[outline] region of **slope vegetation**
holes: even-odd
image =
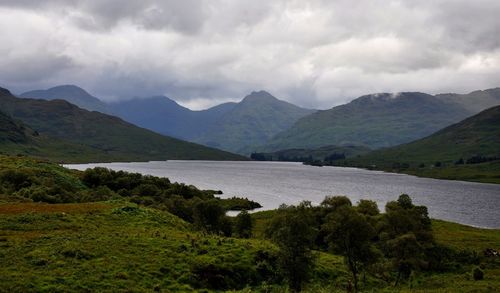
[[[425,138],[406,144],[372,152],[364,156],[346,161],[350,165],[362,166],[366,167],[371,166],[380,169],[407,169],[411,172],[423,175],[427,174],[431,177],[437,177],[455,179],[454,176],[464,179],[474,179],[479,181],[500,182],[500,106],[496,106],[441,130]]]
[[[378,94],[363,96],[347,104],[335,107],[329,110],[316,112],[301,119],[290,128],[274,137],[263,149],[268,150],[278,150],[288,148],[315,148],[327,145],[361,145],[373,148],[378,148],[396,145],[424,137],[440,129],[469,116],[469,112],[458,105],[447,103],[427,94],[411,92],[395,94]]]
[[[238,160],[243,158],[233,154],[168,137],[137,127],[118,118],[97,112],[89,112],[62,100],[55,100],[51,101],[15,98],[9,91],[2,89],[0,93],[0,106],[3,111],[15,119],[19,120],[28,125],[42,135],[82,146],[86,149],[94,149],[97,156],[80,149],[81,153],[76,153],[70,161],[75,162],[81,161],[148,160],[183,159],[222,160]]]
[[[265,91],[253,92],[246,97],[231,110],[217,120],[201,137],[193,139],[195,141],[207,145],[243,154],[249,154],[255,146],[263,144],[276,134],[289,128],[299,119],[315,111],[313,110],[305,109],[286,102],[279,100]]]

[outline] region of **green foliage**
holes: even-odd
[[[345,261],[352,275],[354,283],[354,289],[358,291],[358,277],[360,272],[369,265],[375,263],[379,255],[373,244],[372,240],[376,235],[375,229],[371,226],[366,218],[349,205],[345,205],[338,208],[328,215],[323,228],[327,231],[326,239],[333,251],[345,257]]]
[[[314,266],[316,258],[312,250],[316,233],[313,223],[314,220],[311,213],[311,208],[309,203],[305,202],[298,206],[282,207],[277,215],[272,220],[266,232],[267,236],[275,242],[279,248],[279,262],[281,271],[288,282],[289,287],[292,292],[298,292],[302,290],[303,285],[310,277],[311,270]]]
[[[232,231],[228,227],[224,208],[215,200],[210,200],[206,201],[200,201],[194,205],[193,214],[194,223],[198,228],[210,233],[221,233],[227,236],[230,236]]]
[[[240,210],[242,211],[247,210],[251,210],[262,207],[260,204],[247,198],[231,197],[232,198],[227,198],[223,200],[223,203],[222,203],[226,210]]]
[[[226,210],[261,207],[258,203],[243,198],[219,199],[214,197],[215,191],[200,190],[195,187],[177,183],[171,183],[167,178],[163,178],[100,168],[88,169],[82,172],[69,170],[55,164],[19,157],[12,157],[0,156],[0,186],[2,193],[19,198],[37,202],[54,203],[67,203],[105,201],[116,199],[125,199],[137,204],[154,207],[168,211],[191,223],[195,223],[199,229],[212,233],[220,233],[231,236],[233,223],[225,215]]]
[[[325,146],[315,149],[287,149],[266,153],[251,153],[251,159],[259,161],[283,161],[302,162],[323,161],[327,164],[335,161],[368,153],[370,149],[363,146],[348,145],[346,146]]]
[[[236,216],[234,229],[237,236],[241,238],[250,238],[252,235],[253,221],[251,215],[245,210],[243,210]]]
[[[341,208],[345,207],[349,207],[353,206],[349,198],[345,196],[328,196],[322,201],[321,206],[323,207],[330,212],[333,212]]]
[[[366,200],[362,199],[357,203],[356,210],[361,214],[368,216],[375,216],[380,214],[378,207],[376,202],[371,200]]]

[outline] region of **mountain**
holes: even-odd
[[[91,112],[80,108],[63,100],[56,100],[48,101],[14,97],[8,90],[2,89],[0,93],[0,108],[6,114],[17,120],[21,121],[37,131],[41,135],[92,149],[101,155],[97,156],[86,152],[75,154],[73,161],[117,161],[183,159],[218,160],[243,160],[243,157],[222,151],[164,136],[136,126],[124,121],[119,118],[97,112]]]
[[[87,110],[96,111],[117,116],[131,123],[158,133],[201,144],[247,155],[252,151],[254,147],[265,143],[276,134],[289,128],[300,118],[314,112],[314,110],[304,109],[277,99],[265,91],[253,92],[238,103],[225,103],[202,111],[193,111],[180,105],[173,100],[165,96],[139,97],[128,100],[117,101],[107,104],[92,96],[79,87],[71,85],[64,85],[45,90],[39,90],[23,93],[21,97],[51,100],[58,99],[65,100]]]
[[[304,109],[278,99],[264,91],[251,93],[239,103],[226,103],[201,111],[193,111],[178,104],[174,101],[164,96],[160,96],[145,98],[137,98],[126,101],[118,101],[110,104],[113,113],[125,120],[156,132],[229,151],[249,155],[252,146],[262,144],[276,134],[288,128],[300,118],[313,112],[313,110]]]
[[[113,102],[109,105],[115,115],[129,122],[162,134],[184,139],[191,140],[200,135],[219,117],[223,115],[234,107],[235,103],[227,103],[202,111],[193,111],[178,104],[164,95],[144,98],[135,98],[131,100]]]
[[[289,148],[315,148],[327,145],[363,145],[373,149],[401,144],[426,136],[444,127],[461,120],[470,115],[469,111],[457,104],[443,101],[425,93],[411,92],[405,92],[396,94],[385,93],[368,95],[358,98],[347,104],[335,107],[329,110],[319,111],[304,117],[298,121],[289,129],[277,135],[264,146],[264,150],[277,150]]]
[[[410,164],[433,164],[438,161],[444,163],[453,163],[462,158],[466,160],[475,156],[490,157],[498,157],[500,160],[500,105],[481,112],[460,122],[447,127],[427,137],[407,144],[375,151],[359,158],[359,160],[366,161],[376,165],[398,162]]]
[[[13,143],[21,143],[27,141],[27,136],[25,127],[15,121],[10,117],[4,113],[0,112],[0,143],[8,142]]]
[[[97,111],[103,113],[109,113],[109,109],[107,105],[103,102],[97,98],[91,95],[83,89],[74,85],[61,85],[45,90],[37,90],[26,92],[21,94],[20,97],[27,98],[40,99],[51,100],[58,99],[65,100],[84,109],[91,111]]]
[[[287,129],[293,125],[298,119],[314,112],[314,110],[306,109],[302,108],[276,98],[267,92],[263,91],[253,92],[236,105],[229,111],[216,120],[214,124],[210,126],[204,134],[194,139],[194,141],[210,146],[226,150],[243,154],[249,154],[254,146],[266,143],[272,137],[278,133]]]
[[[476,91],[466,94],[442,94],[436,95],[437,98],[443,101],[450,103],[455,103],[460,105],[471,113],[474,114],[479,112],[483,110],[500,104],[500,88],[494,88],[492,89],[482,90]]]
[[[447,127],[427,137],[407,144],[371,152],[358,158],[349,159],[345,162],[347,166],[366,167],[384,170],[396,171],[429,177],[468,180],[500,183],[500,105],[481,112],[460,122]]]
[[[66,161],[71,161],[77,154],[83,154],[86,156],[97,157],[101,156],[104,157],[104,154],[90,147],[67,142],[40,134],[23,123],[15,120],[3,112],[0,112],[0,153],[11,155],[27,155],[33,157]]]

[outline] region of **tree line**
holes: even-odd
[[[433,237],[431,221],[426,207],[414,205],[409,195],[403,194],[395,201],[388,202],[385,207],[385,213],[380,212],[375,202],[370,200],[361,200],[354,206],[346,196],[326,197],[320,206],[313,206],[307,201],[295,206],[281,206],[267,227],[266,237],[274,242],[279,248],[278,266],[288,282],[289,289],[293,292],[299,292],[310,277],[316,263],[318,251],[328,252],[343,256],[346,265],[351,275],[352,282],[347,289],[356,292],[360,289],[360,280],[364,287],[368,275],[372,278],[397,286],[401,282],[411,279],[415,272],[425,271],[430,272],[453,270],[462,264],[477,263],[479,258],[475,253],[466,251],[456,251],[438,244]]]

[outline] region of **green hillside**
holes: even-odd
[[[221,116],[202,136],[194,139],[196,142],[234,152],[249,155],[255,146],[265,143],[276,134],[289,128],[299,119],[315,111],[314,110],[304,109],[284,101],[279,100],[265,91],[253,92],[239,103],[230,111]]]
[[[422,93],[400,93],[395,95],[384,93],[364,96],[344,105],[338,106],[331,109],[317,112],[302,118],[289,129],[277,135],[261,149],[270,151],[291,148],[315,148],[327,145],[362,145],[372,148],[386,147],[408,142],[427,136],[440,129],[461,120],[470,115],[468,111],[457,105],[444,102],[430,95]]]
[[[77,157],[82,160],[94,160],[98,158],[104,161],[108,159],[105,153],[91,147],[73,143],[62,140],[49,137],[39,133],[20,122],[13,119],[0,111],[0,153],[12,155],[23,155],[60,161],[73,161]]]
[[[498,257],[484,256],[485,249],[498,250],[500,230],[475,228],[427,218],[427,209],[399,199],[387,204],[385,214],[360,203],[355,206],[339,201],[342,197],[330,198],[331,205],[316,207],[304,206],[305,210],[284,209],[261,212],[251,215],[250,235],[242,236],[238,233],[238,219],[225,216],[225,209],[214,209],[232,201],[214,197],[214,192],[172,182],[168,179],[97,168],[84,171],[69,170],[59,165],[30,158],[0,156],[0,288],[0,292],[226,292],[287,292],[289,282],[284,272],[283,247],[266,236],[265,231],[273,227],[285,215],[302,211],[300,220],[315,219],[308,228],[321,231],[311,246],[314,265],[309,268],[309,277],[303,288],[303,292],[344,292],[352,282],[352,276],[343,256],[327,248],[325,240],[331,217],[349,211],[365,224],[381,229],[380,235],[366,243],[375,253],[376,258],[360,275],[360,290],[366,292],[495,292],[500,284],[500,265]],[[403,264],[408,264],[412,274],[399,280],[398,265],[399,258],[384,250],[384,243],[401,251],[400,246],[411,254],[403,256]],[[481,267],[483,280],[473,280],[472,270]],[[217,221],[207,221],[217,215]],[[301,234],[291,235],[299,239]]]
[[[500,106],[496,106],[441,130],[425,138],[406,144],[372,152],[364,156],[345,161],[349,165],[361,166],[387,170],[393,169],[424,176],[454,179],[462,179],[493,182],[500,182]]]
[[[49,140],[48,144],[39,145],[40,153],[35,152],[27,154],[72,162],[109,161],[159,160],[174,159],[227,160],[241,160],[246,158],[233,154],[168,137],[137,127],[118,118],[96,112],[89,112],[62,100],[55,100],[51,101],[15,98],[8,90],[0,89],[0,107],[3,112],[31,127],[45,140]],[[21,153],[26,153],[25,147],[17,145],[15,151]],[[15,152],[10,145],[3,148],[11,149],[9,153]],[[72,151],[72,155],[67,156],[62,154]],[[60,154],[58,150],[66,150]],[[58,143],[64,140],[64,144]]]
[[[483,110],[500,104],[500,88],[495,88],[491,89],[474,91],[470,93],[466,94],[442,94],[436,95],[437,98],[445,102],[458,104],[469,111],[474,114],[479,112]]]

